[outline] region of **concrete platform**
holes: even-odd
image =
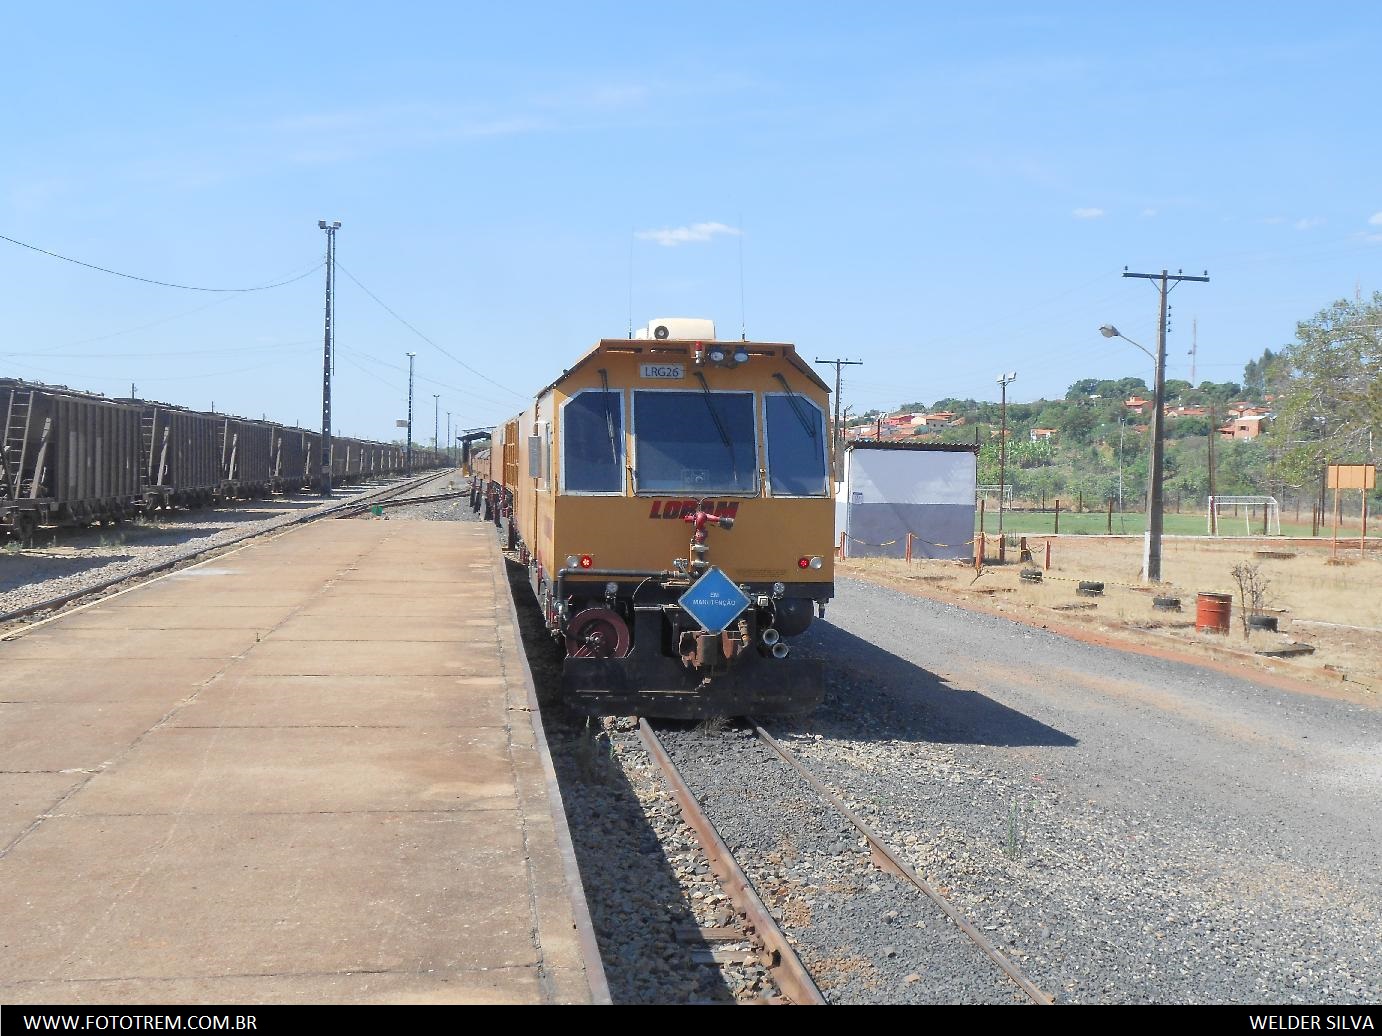
[[[587,1003],[609,1001],[492,529],[485,524],[337,521],[317,523],[240,549],[0,642],[0,1003]]]

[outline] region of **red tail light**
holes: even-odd
[[[593,567],[593,558],[589,555],[581,555],[579,561],[580,568],[587,569]]]
[[[798,563],[799,568],[806,569],[809,567],[811,558],[807,557],[800,557]]]

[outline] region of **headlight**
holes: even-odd
[[[772,586],[772,594],[774,598],[781,598],[785,593],[785,584],[781,582],[774,582]]]

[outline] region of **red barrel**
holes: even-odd
[[[1197,596],[1196,629],[1217,633],[1227,634],[1230,629],[1232,594],[1200,592]]]

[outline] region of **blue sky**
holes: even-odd
[[[450,410],[457,428],[502,421],[595,341],[660,315],[712,316],[724,336],[795,342],[807,357],[852,357],[843,398],[856,412],[948,397],[996,398],[998,373],[1018,370],[1011,399],[1060,396],[1074,379],[1151,374],[1142,353],[1096,334],[1103,322],[1154,348],[1157,294],[1119,271],[1208,270],[1212,281],[1175,290],[1168,376],[1188,378],[1193,319],[1199,328],[1196,380],[1238,380],[1244,362],[1291,340],[1295,324],[1337,298],[1382,288],[1382,140],[1376,132],[1382,14],[1376,4],[1228,5],[987,4],[975,15],[932,4],[401,4],[28,4],[8,15],[0,183],[0,233],[74,258],[155,279],[213,288],[264,285],[312,270],[325,250],[318,218],[340,219],[339,265],[426,337],[424,342],[341,273],[337,309],[336,431],[388,439],[406,408],[406,352],[417,351],[418,411]],[[311,424],[320,421],[321,271],[285,287],[245,294],[200,294],[117,279],[0,242],[0,373],[145,397]]]

